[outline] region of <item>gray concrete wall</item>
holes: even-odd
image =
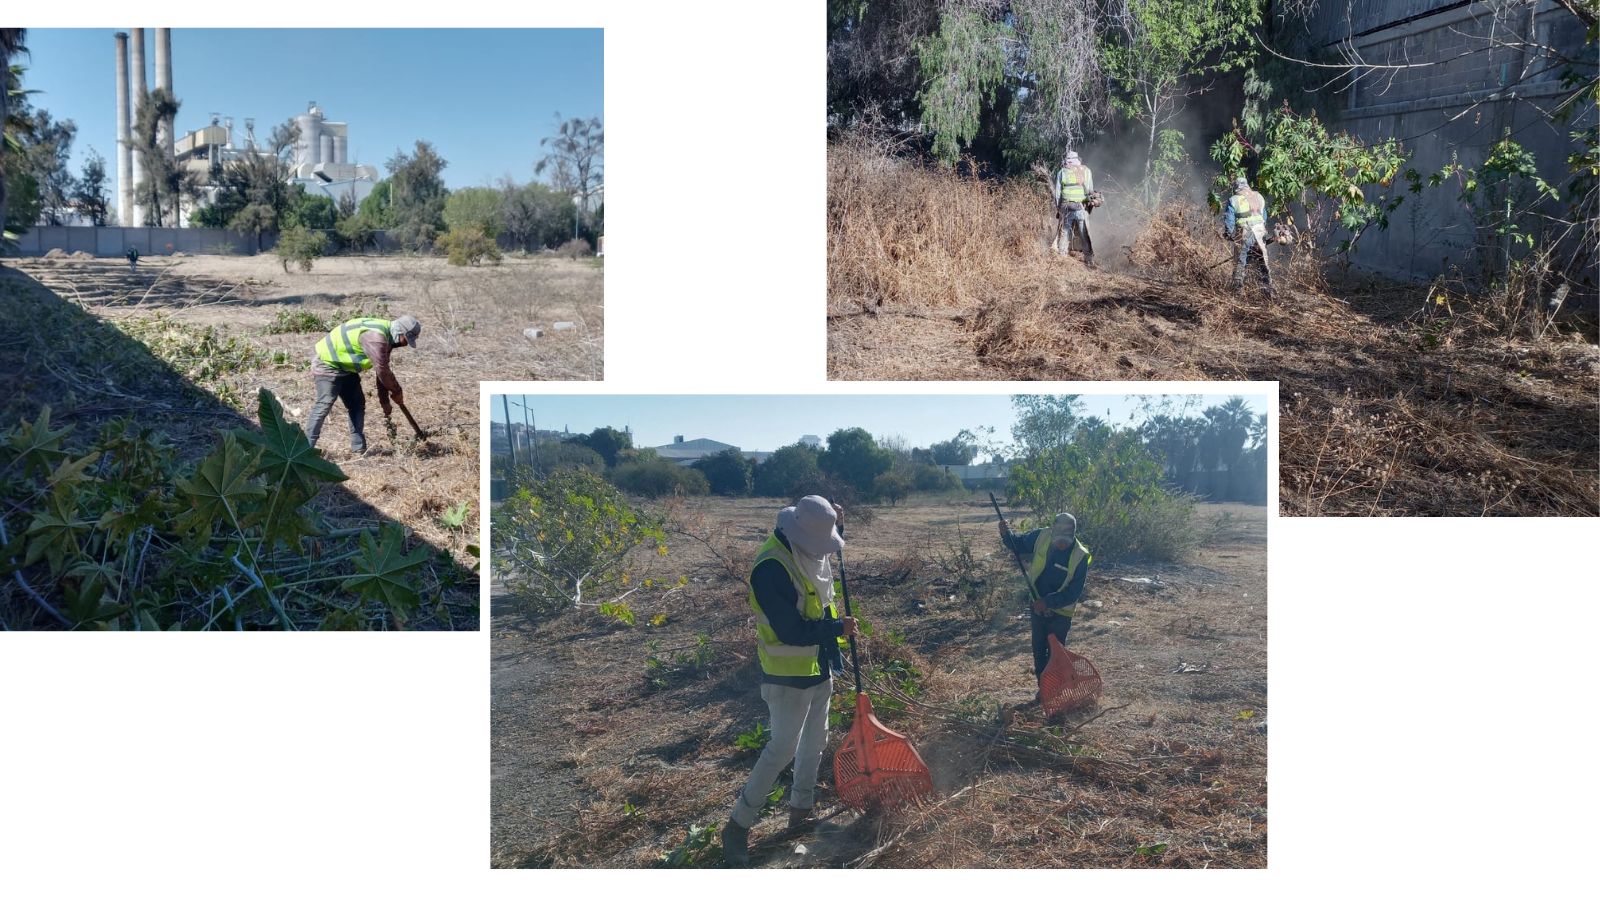
[[[1597,113],[1590,104],[1571,123],[1553,124],[1538,110],[1551,108],[1562,91],[1562,70],[1535,50],[1501,45],[1523,41],[1551,46],[1574,59],[1594,59],[1592,48],[1585,50],[1585,31],[1577,18],[1551,0],[1522,8],[1497,24],[1484,3],[1430,3],[1419,0],[1388,4],[1334,0],[1319,10],[1329,37],[1347,36],[1369,64],[1435,63],[1424,68],[1371,72],[1351,91],[1334,124],[1367,142],[1400,137],[1411,157],[1406,165],[1427,176],[1454,160],[1467,168],[1479,165],[1506,131],[1537,158],[1542,178],[1561,189],[1569,179],[1565,159],[1578,146],[1569,133],[1593,122]],[[1405,198],[1386,231],[1372,230],[1362,237],[1351,259],[1362,267],[1397,276],[1426,279],[1457,266],[1470,273],[1478,267],[1473,220],[1459,199],[1460,186],[1448,183]]]
[[[26,256],[40,256],[55,248],[69,253],[83,251],[104,257],[122,257],[131,246],[137,248],[141,256],[157,256],[177,252],[188,254],[248,254],[252,252],[251,238],[223,229],[134,227],[50,226],[35,226],[20,236],[18,243],[18,254]]]
[[[21,256],[42,256],[54,248],[69,253],[81,251],[100,257],[122,258],[130,247],[137,248],[141,256],[159,256],[177,252],[193,255],[209,254],[250,255],[254,252],[253,237],[224,229],[192,228],[155,228],[71,226],[35,226],[20,236],[16,253]],[[379,232],[372,252],[380,254],[396,252],[401,248],[385,233]],[[261,236],[261,252],[269,251],[276,245],[277,233],[266,233]]]

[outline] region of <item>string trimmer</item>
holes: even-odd
[[[1056,636],[1052,634],[1047,636],[1049,648],[1049,660],[1039,676],[1039,697],[1042,710],[1049,715],[1078,708],[1100,694],[1103,684],[1099,673],[1087,659],[1066,649]],[[1019,552],[1013,546],[1012,553],[1033,601],[1042,602]],[[990,492],[991,501],[1001,522],[1006,522],[995,495]]]
[[[933,791],[931,771],[905,736],[886,727],[876,717],[861,679],[856,637],[851,635],[849,640],[857,697],[853,724],[834,757],[835,787],[843,803],[857,809],[897,806]],[[839,580],[844,600],[846,617],[852,616],[841,547],[839,554]]]

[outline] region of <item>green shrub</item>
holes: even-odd
[[[635,546],[652,543],[663,556],[667,550],[661,520],[630,505],[617,489],[593,473],[568,469],[520,488],[492,517],[492,536],[497,553],[496,564],[527,612],[536,615],[548,615],[581,606],[626,582],[629,576],[627,558]]]
[[[293,226],[282,232],[273,251],[278,257],[285,273],[289,272],[290,263],[295,263],[302,272],[311,272],[314,260],[322,256],[326,248],[327,240],[326,235],[319,231],[312,231],[301,226]]]
[[[446,251],[449,264],[459,266],[476,266],[486,259],[492,264],[498,265],[502,258],[494,239],[481,226],[469,226],[451,231],[438,241],[438,245]]]
[[[302,333],[317,333],[326,331],[334,327],[312,313],[302,310],[279,310],[276,316],[266,329],[267,334]]]
[[[1046,448],[1012,467],[1008,491],[1012,503],[1031,507],[1037,514],[1035,525],[1047,524],[1056,512],[1071,512],[1077,519],[1083,542],[1103,561],[1136,558],[1167,562],[1178,561],[1196,546],[1198,535],[1193,519],[1193,499],[1163,487],[1163,468],[1133,431],[1082,434],[1071,443]]]
[[[648,457],[619,463],[611,474],[611,481],[624,491],[653,499],[678,493],[690,496],[697,496],[709,493],[709,483],[702,473],[656,457]]]

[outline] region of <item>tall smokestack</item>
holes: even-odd
[[[133,198],[133,189],[130,181],[131,167],[131,141],[129,124],[128,34],[124,32],[114,34],[116,58],[116,108],[117,142],[118,223],[125,226],[131,222],[130,214]]]
[[[155,61],[156,65],[156,83],[158,88],[163,88],[174,95],[171,64],[172,58],[170,28],[156,29]],[[166,121],[163,128],[161,145],[168,160],[172,160],[174,156],[174,123]]]
[[[146,76],[144,28],[132,28],[130,49],[131,87],[129,118],[129,131],[131,136],[136,130],[138,110],[146,99],[148,91]],[[144,166],[143,155],[136,149],[131,149],[131,179],[136,198],[139,185],[144,181]],[[137,227],[143,225],[144,212],[141,204],[136,199],[131,211],[131,222],[127,223]]]

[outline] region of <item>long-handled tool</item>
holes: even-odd
[[[1078,708],[1100,694],[1103,683],[1098,671],[1087,659],[1066,649],[1056,636],[1052,634],[1047,636],[1049,647],[1049,660],[1039,676],[1039,689],[1040,705],[1047,716]],[[1012,548],[1012,554],[1034,602],[1042,602],[1019,552]],[[1004,518],[995,496],[991,491],[990,498],[998,517],[1004,523]]]
[[[406,419],[413,429],[418,440],[426,440],[428,436],[426,432],[420,427],[406,406],[402,402],[395,400],[394,405],[398,407],[404,415]]]
[[[857,697],[853,724],[834,757],[835,787],[843,803],[857,809],[894,807],[933,791],[930,771],[907,737],[884,726],[875,716],[869,698],[862,685],[856,639],[852,634],[849,639]],[[847,617],[852,616],[841,548],[839,555],[839,578]]]

